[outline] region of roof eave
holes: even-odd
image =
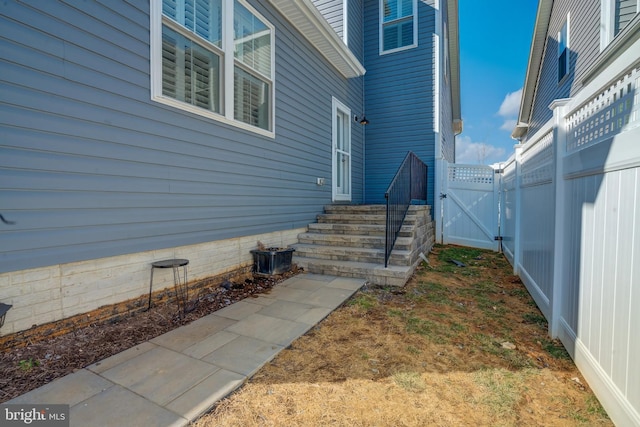
[[[519,122],[516,126],[511,135],[512,139],[520,141],[528,131],[529,125],[526,123]]]
[[[459,123],[460,133],[462,128],[461,105],[460,78],[459,20],[458,11],[458,0],[451,0],[447,2],[447,9],[449,25],[447,27],[449,42],[449,61],[451,69],[450,75],[453,119],[454,123]]]
[[[275,7],[321,54],[346,78],[358,77],[364,75],[366,71],[363,66],[320,13],[310,0],[269,0]]]

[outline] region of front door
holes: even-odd
[[[332,107],[333,111],[333,132],[332,139],[333,154],[332,179],[332,197],[334,201],[351,201],[351,114],[350,109],[333,97]]]

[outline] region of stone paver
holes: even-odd
[[[208,410],[219,400],[225,397],[243,384],[247,377],[243,375],[223,369],[220,369],[210,376],[165,406],[166,408],[176,413],[189,420],[193,420]]]
[[[309,325],[279,318],[257,314],[253,314],[226,329],[228,331],[243,336],[255,338],[269,343],[273,343],[283,347],[288,345],[296,338],[302,335],[309,329]]]
[[[10,403],[23,404],[21,403],[65,404],[74,405],[102,392],[114,385],[113,383],[98,375],[86,370],[80,370],[29,392],[6,403]]]
[[[83,369],[16,398],[6,403],[51,404],[70,404],[70,426],[185,426],[212,407],[215,403],[239,387],[252,375],[273,358],[284,348],[328,315],[365,283],[363,279],[340,278],[329,275],[300,274],[280,283],[268,293],[238,302],[216,312]]]
[[[130,390],[160,405],[164,405],[176,398],[193,386],[217,371],[218,367],[165,348],[159,346],[153,349],[108,370],[102,373],[105,378]]]
[[[262,366],[271,359],[285,347],[248,337],[241,336],[228,343],[206,356],[202,360],[233,372],[248,376],[252,375]]]
[[[288,320],[295,321],[315,307],[311,305],[286,301],[276,300],[274,303],[261,309],[257,314]]]
[[[183,426],[187,424],[186,419],[171,411],[153,403],[146,399],[121,386],[115,385],[97,395],[96,395],[77,405],[72,406],[70,412],[70,427],[99,426],[103,427],[146,426]]]
[[[236,321],[223,317],[218,316],[214,314],[199,319],[187,325],[164,334],[151,340],[151,342],[176,351],[181,351],[198,343],[236,323]],[[258,305],[258,309],[262,308]]]

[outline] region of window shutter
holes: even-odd
[[[162,6],[162,10],[163,14],[173,19],[173,20],[177,20],[177,1],[175,0],[163,0]]]
[[[177,41],[173,34],[165,29],[163,29],[162,54],[162,94],[173,98],[177,98],[176,79],[177,81]]]
[[[383,51],[391,50],[414,44],[414,5],[413,0],[384,0],[383,5]]]

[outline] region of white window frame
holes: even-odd
[[[557,56],[558,76],[558,80],[557,80],[559,84],[563,83],[564,81],[571,72],[570,67],[570,55],[571,57],[570,51],[571,41],[570,32],[570,15],[568,12],[567,17],[562,26],[558,32],[557,39],[558,47]],[[560,63],[562,54],[566,49],[566,55],[564,59],[565,63],[565,73],[561,76],[559,75],[560,69]],[[564,42],[565,46],[563,50],[561,50],[561,42],[562,34],[566,27],[566,36]]]
[[[615,31],[615,16],[616,2],[619,0],[601,0],[601,14],[600,37],[600,51],[603,51],[613,40],[616,36]],[[640,0],[637,0],[636,5],[636,13],[640,13]]]
[[[351,109],[334,97],[332,97],[332,201],[352,201],[352,139],[351,124],[353,120],[351,120]],[[337,138],[338,136],[336,132],[337,126],[337,118],[338,112],[346,116],[345,123],[347,127],[345,133],[348,139],[347,143],[349,148],[348,153],[348,174],[347,178],[349,185],[349,189],[348,193],[338,193],[337,171],[340,166],[337,162]]]
[[[217,113],[181,101],[163,94],[162,85],[162,29],[164,21],[171,20],[162,14],[162,0],[151,0],[150,7],[150,69],[151,99],[156,102],[240,128],[259,134],[273,138],[275,137],[275,27],[263,16],[244,0],[222,0],[222,55],[220,56],[222,72],[222,88],[220,102],[222,106],[222,113]],[[234,57],[234,40],[233,13],[234,1],[237,1],[263,22],[269,29],[271,33],[271,41],[270,76],[261,75],[269,83],[270,94],[269,129],[265,129],[234,119],[234,66],[239,62]]]
[[[413,24],[413,43],[409,45],[404,46],[392,49],[384,50],[384,4],[385,0],[379,0],[379,54],[382,55],[393,53],[415,48],[418,46],[418,19],[417,0],[413,0],[412,3],[413,12],[412,16]]]

